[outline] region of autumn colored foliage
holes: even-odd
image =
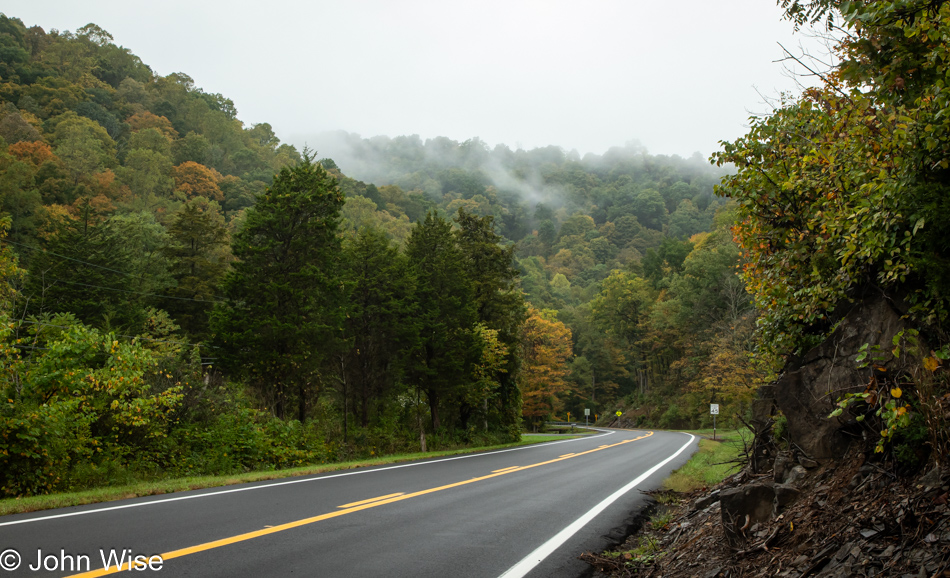
[[[789,17],[797,20],[839,16],[843,27],[851,31],[836,47],[840,64],[828,71],[821,86],[806,91],[799,99],[786,101],[772,115],[753,119],[749,134],[725,146],[715,161],[736,164],[737,174],[724,180],[719,192],[738,201],[738,220],[734,231],[745,257],[743,276],[763,315],[762,328],[767,343],[778,352],[799,351],[829,330],[842,306],[869,290],[882,291],[909,301],[919,321],[938,324],[948,316],[948,222],[938,217],[950,210],[950,198],[945,179],[950,151],[950,104],[941,75],[950,47],[939,39],[950,30],[950,5],[883,1],[830,3],[817,1],[789,7]]]
[[[19,159],[17,160],[28,162],[36,166],[38,166],[49,160],[55,160],[55,156],[47,143],[40,141],[29,142],[25,141],[21,141],[8,146],[8,153]]]
[[[172,175],[175,181],[175,189],[185,195],[189,199],[199,196],[218,201],[224,200],[222,192],[218,185],[219,181],[223,178],[221,174],[214,170],[193,161],[186,161],[172,170]]]
[[[556,312],[549,310],[540,311],[531,309],[522,334],[522,353],[523,365],[521,379],[521,385],[523,400],[523,414],[534,421],[545,418],[552,418],[564,408],[563,395],[568,388],[567,376],[568,372],[567,361],[572,355],[571,330],[556,318]]]
[[[178,135],[172,124],[166,117],[156,115],[148,111],[140,111],[129,117],[126,121],[129,125],[132,131],[139,131],[149,129],[156,129],[170,141],[174,140]]]

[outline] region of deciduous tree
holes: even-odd
[[[523,329],[522,340],[522,355],[521,388],[524,401],[523,415],[534,423],[554,417],[563,407],[563,397],[568,391],[569,384],[567,378],[569,371],[568,361],[572,355],[571,330],[558,320],[554,311],[529,309],[529,314]]]

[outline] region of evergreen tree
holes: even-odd
[[[110,221],[99,222],[88,204],[79,219],[64,218],[41,251],[33,251],[30,256],[25,296],[30,314],[53,313],[72,313],[82,322],[99,327],[114,327],[137,331],[144,318],[145,296],[137,291],[135,276],[128,270],[133,257],[129,245]]]
[[[471,377],[472,363],[476,354],[476,340],[473,332],[476,318],[472,287],[463,264],[463,259],[450,224],[443,218],[430,212],[423,221],[415,225],[407,242],[407,254],[416,282],[415,302],[417,309],[415,317],[419,329],[411,363],[411,377],[428,399],[432,429],[437,430],[442,424],[440,412],[441,406],[458,407],[451,402],[457,401]]]
[[[217,212],[202,208],[198,202],[188,201],[178,212],[168,230],[172,242],[162,251],[171,264],[171,274],[176,284],[165,293],[171,297],[162,303],[164,309],[173,316],[179,325],[197,339],[203,339],[208,329],[208,317],[227,268],[228,234],[222,217]]]
[[[255,206],[247,211],[245,226],[235,237],[232,248],[237,261],[223,283],[228,303],[215,310],[212,325],[223,347],[227,366],[242,374],[272,402],[275,414],[282,419],[287,415],[291,403],[296,402],[298,419],[305,420],[309,401],[316,390],[318,363],[329,354],[328,344],[337,333],[339,308],[338,262],[341,248],[337,230],[344,198],[335,181],[309,154],[294,168],[283,168]]]
[[[502,370],[496,377],[500,386],[495,399],[500,424],[514,434],[520,433],[521,395],[517,384],[519,331],[527,316],[524,298],[516,286],[518,271],[514,265],[515,245],[501,246],[502,239],[494,230],[493,217],[480,217],[460,209],[455,220],[459,226],[456,235],[462,256],[462,263],[473,289],[473,303],[477,320],[487,328],[498,331],[498,339],[505,347],[509,354]],[[487,399],[483,411],[488,412]],[[463,413],[471,408],[462,408]]]
[[[383,403],[401,377],[407,345],[414,330],[410,315],[413,286],[405,258],[380,230],[363,228],[357,237],[346,245],[344,255],[346,297],[345,301],[346,319],[342,328],[347,347],[341,358],[342,383],[345,397],[351,393],[356,394],[361,426],[369,426],[371,405]]]

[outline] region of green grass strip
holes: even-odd
[[[735,430],[729,431],[717,431],[717,440],[713,442],[712,438],[712,429],[689,432],[706,437],[699,442],[699,449],[688,462],[674,472],[664,482],[664,487],[670,490],[687,493],[705,487],[713,486],[737,471],[736,465],[728,463],[737,458],[742,452],[743,445],[742,438],[743,432]]]

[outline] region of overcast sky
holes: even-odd
[[[309,134],[342,129],[364,136],[418,134],[424,138],[446,136],[460,141],[477,136],[491,145],[530,148],[551,145],[595,154],[636,139],[653,154],[708,155],[723,141],[743,135],[749,114],[769,110],[759,93],[770,97],[796,88],[780,63],[780,42],[790,49],[808,41],[780,19],[781,11],[772,0],[680,0],[676,3],[639,0],[491,0],[221,1],[5,0],[0,11],[31,26],[72,31],[93,21],[162,75],[184,71],[204,90],[231,98],[246,125],[269,121],[281,139],[301,146]]]

